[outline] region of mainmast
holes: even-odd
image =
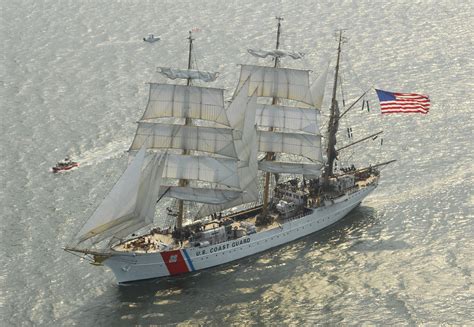
[[[183,224],[184,212],[184,201],[182,200],[178,200],[178,213],[176,226],[177,228],[181,228]],[[193,44],[192,31],[189,31],[189,38],[188,36],[189,44],[188,67],[189,71],[192,67],[192,52]],[[180,179],[179,181],[179,185],[180,187],[184,187],[188,186],[188,180],[184,179]],[[192,125],[192,119],[186,116],[185,121],[185,126],[189,126]],[[187,86],[191,85],[192,80],[189,76],[189,78],[187,78]],[[189,155],[189,150],[183,150],[182,154],[185,155]]]
[[[335,148],[336,142],[336,134],[338,130],[339,120],[339,112],[338,103],[336,97],[336,93],[338,81],[338,76],[340,60],[341,49],[342,39],[342,30],[339,30],[339,37],[338,48],[337,61],[336,65],[334,82],[332,95],[332,99],[330,111],[330,118],[328,126],[328,135],[327,158],[327,162],[325,167],[324,176],[324,184],[326,187],[329,183],[329,179],[333,174],[333,167],[334,161],[337,156],[337,152]]]
[[[265,175],[265,179],[263,199],[263,214],[265,215],[268,211],[269,189],[270,182],[271,178],[271,173],[266,171]],[[279,48],[280,42],[280,34],[282,17],[276,17],[277,21],[278,19],[277,31],[276,50],[280,49]],[[274,152],[267,152],[265,159],[268,161],[274,160]],[[279,65],[279,60],[280,60],[279,56],[275,56],[274,68],[277,68]],[[276,97],[273,97],[272,101],[272,105],[276,105],[278,101]],[[273,131],[275,129],[272,127],[270,127],[269,131]]]

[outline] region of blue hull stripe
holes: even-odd
[[[195,269],[190,258],[188,253],[187,253],[186,249],[182,249],[182,251],[184,254],[191,270],[191,271],[195,271]]]

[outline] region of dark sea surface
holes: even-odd
[[[3,326],[254,325],[474,325],[473,121],[474,103],[474,3],[470,1],[217,1],[174,0],[170,1],[5,1],[1,3],[0,184],[0,307]],[[384,129],[382,147],[378,139],[360,145],[340,156],[344,160],[353,160],[359,165],[397,159],[395,163],[383,170],[380,185],[370,197],[338,224],[303,239],[234,263],[178,278],[117,285],[112,273],[103,267],[94,267],[61,250],[81,227],[127,166],[126,153],[145,105],[148,91],[145,83],[153,80],[156,66],[186,67],[188,29],[199,27],[195,43],[198,68],[220,72],[220,78],[209,86],[224,87],[229,98],[238,81],[239,63],[258,63],[246,53],[246,48],[274,48],[277,15],[284,15],[281,47],[307,53],[303,62],[282,61],[285,66],[312,69],[317,77],[322,59],[336,56],[335,28],[347,28],[348,42],[344,45],[342,79],[347,103],[372,86],[391,91],[429,93],[433,105],[428,115],[381,115],[374,91],[369,91],[370,112],[354,109],[340,128],[352,127],[356,138]],[[55,176],[48,169],[67,154],[81,162],[80,169]],[[163,40],[148,45],[140,39],[148,33],[158,34]],[[330,93],[329,82],[322,116],[327,117]],[[340,145],[349,140],[341,135]]]

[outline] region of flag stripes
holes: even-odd
[[[428,96],[420,94],[412,93],[403,93],[384,91],[376,89],[377,94],[380,102],[381,112],[382,114],[399,113],[417,113],[428,114],[430,107],[430,100]]]

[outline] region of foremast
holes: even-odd
[[[332,96],[330,112],[330,116],[327,133],[328,133],[327,156],[327,161],[324,169],[323,180],[323,184],[326,188],[329,184],[329,180],[332,175],[333,177],[333,168],[334,162],[337,157],[337,152],[335,146],[337,141],[336,136],[338,130],[339,124],[339,110],[338,103],[336,97],[336,92],[338,83],[338,79],[340,59],[342,40],[342,30],[339,30],[339,37],[337,55],[337,59],[335,71],[334,83],[332,92]]]
[[[193,80],[198,79],[204,82],[212,82],[217,78],[217,74],[193,69],[193,39],[191,31],[189,35],[188,69],[180,69],[165,67],[158,67],[158,72],[171,80],[186,79],[186,83],[150,83],[149,99],[144,113],[138,124],[137,132],[130,148],[131,155],[145,143],[150,152],[165,151],[169,153],[163,175],[166,184],[161,188],[159,199],[166,197],[176,199],[177,210],[168,210],[168,214],[176,219],[176,227],[181,228],[184,224],[186,204],[190,202],[218,205],[231,201],[242,194],[238,173],[240,157],[235,145],[235,139],[241,137],[240,128],[231,123],[224,104],[224,90],[220,88],[211,88],[193,84]]]

